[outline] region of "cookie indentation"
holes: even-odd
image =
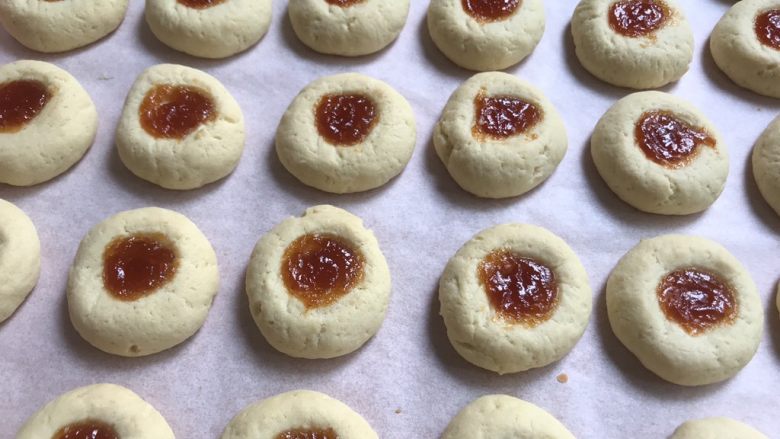
[[[137,300],[152,293],[173,279],[178,265],[178,259],[173,245],[167,237],[161,234],[134,234],[136,235],[118,237],[109,243],[104,252],[103,282],[105,287],[114,297],[127,301]]]
[[[41,112],[52,96],[44,84],[38,81],[30,80],[17,80],[0,84],[0,133],[5,133],[16,132],[20,130]]]
[[[659,302],[667,318],[681,326],[685,331],[692,335],[698,335],[720,325],[730,323],[737,317],[737,303],[734,294],[729,285],[716,274],[695,268],[687,268],[667,274],[658,287],[657,293]]]
[[[217,115],[215,105],[209,93],[196,87],[166,84],[155,86],[145,96],[140,107],[139,114],[141,125],[147,133],[157,138],[181,139],[193,132],[201,125],[215,119]]]

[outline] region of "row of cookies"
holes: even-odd
[[[707,239],[677,235],[666,235],[642,241],[621,259],[607,281],[607,310],[615,334],[646,367],[667,381],[688,386],[712,384],[732,377],[752,359],[762,337],[764,314],[759,294],[747,270],[723,247]],[[456,351],[471,363],[503,375],[553,364],[573,349],[588,325],[592,307],[592,293],[586,271],[571,248],[561,238],[538,226],[507,223],[479,232],[450,259],[440,279],[439,300],[449,339]],[[81,242],[70,272],[66,291],[71,322],[84,339],[105,352],[125,356],[152,355],[185,341],[202,326],[218,290],[219,276],[215,252],[201,231],[183,215],[165,209],[147,208],[122,212],[93,227]],[[329,205],[309,208],[302,217],[286,219],[261,238],[255,247],[245,275],[250,312],[263,335],[275,349],[297,358],[334,358],[357,350],[377,332],[385,316],[391,293],[391,274],[374,234],[354,215]],[[31,221],[10,203],[2,202],[0,233],[9,238],[0,253],[0,272],[7,273],[0,296],[4,320],[15,310],[36,283],[40,265],[39,243]]]
[[[75,389],[60,396],[46,405],[28,419],[17,434],[16,439],[38,439],[42,438],[63,439],[89,438],[100,439],[174,439],[174,433],[160,413],[151,405],[129,389],[114,384],[96,384]],[[234,417],[224,429],[221,439],[377,439],[378,435],[364,418],[343,403],[322,393],[306,390],[298,390],[280,394],[251,404]],[[472,439],[476,437],[496,437],[574,439],[574,435],[552,415],[536,405],[508,395],[486,395],[475,400],[462,409],[451,421],[441,436],[442,439]],[[764,435],[746,424],[727,418],[709,418],[687,421],[677,428],[670,439],[769,439]]]
[[[418,134],[410,104],[386,83],[360,74],[342,74],[314,80],[299,93],[282,117],[276,133],[276,151],[283,166],[304,184],[333,193],[349,193],[377,188],[402,172],[412,155]],[[597,123],[590,143],[594,163],[609,187],[622,199],[642,211],[676,216],[699,212],[710,206],[724,190],[729,167],[727,147],[713,125],[691,104],[663,92],[639,92],[619,100]],[[497,198],[519,196],[536,187],[553,173],[569,148],[565,126],[555,107],[540,90],[510,74],[486,71],[467,80],[451,96],[433,133],[433,147],[455,181],[465,190],[480,197]],[[194,189],[227,176],[238,165],[245,143],[244,118],[238,103],[218,80],[199,70],[165,63],[144,70],[129,91],[115,135],[120,160],[137,176],[168,189]],[[52,178],[76,163],[93,142],[97,127],[97,112],[89,96],[72,76],[51,64],[34,61],[19,61],[0,67],[0,182],[29,186]],[[780,213],[780,122],[775,121],[760,138],[753,154],[754,174],[760,190],[771,206]]]

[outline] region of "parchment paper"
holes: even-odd
[[[749,155],[756,139],[780,108],[780,102],[741,91],[716,68],[706,47],[710,31],[732,2],[723,0],[681,2],[695,30],[696,51],[691,70],[679,83],[664,90],[691,100],[709,116],[727,139],[731,159],[730,176],[722,197],[705,213],[676,219],[640,213],[616,198],[597,175],[587,147],[592,129],[606,108],[630,91],[602,84],[582,69],[574,55],[568,26],[576,0],[547,1],[547,28],[540,45],[524,63],[509,70],[543,89],[563,114],[570,139],[569,152],[553,176],[537,190],[517,199],[487,201],[468,195],[454,183],[433,151],[430,141],[433,126],[451,92],[472,73],[453,66],[433,45],[425,25],[426,0],[413,0],[408,22],[397,43],[375,56],[353,59],[319,56],[297,41],[286,15],[286,1],[275,0],[272,28],[260,44],[241,55],[223,61],[205,61],[173,51],[156,40],[143,20],[143,1],[133,0],[125,21],[114,35],[85,49],[59,55],[43,55],[26,50],[5,33],[0,31],[0,64],[26,58],[50,61],[74,73],[95,100],[101,120],[95,144],[76,167],[53,181],[30,188],[0,187],[0,196],[24,208],[36,224],[42,241],[42,274],[38,286],[15,315],[0,327],[0,438],[11,438],[31,413],[66,390],[91,383],[112,382],[128,386],[153,404],[164,415],[179,438],[218,438],[227,422],[250,402],[299,387],[323,391],[347,403],[366,418],[383,438],[437,438],[453,416],[466,404],[482,394],[505,393],[526,399],[552,412],[579,438],[666,438],[687,418],[723,415],[743,420],[775,438],[780,437],[780,322],[773,298],[780,271],[780,221],[760,196],[750,171]],[[733,379],[718,385],[689,389],[669,384],[647,371],[614,337],[605,314],[604,288],[607,276],[620,257],[642,238],[672,232],[700,235],[720,241],[748,267],[762,295],[767,318],[762,345],[752,362]],[[472,366],[458,356],[448,342],[436,299],[438,279],[449,257],[477,231],[504,222],[525,222],[544,226],[564,238],[578,254],[589,273],[594,293],[594,312],[585,336],[566,358],[550,367],[502,377]],[[137,360],[106,355],[81,340],[68,319],[65,296],[66,274],[81,238],[92,226],[118,211],[153,205],[174,209],[190,217],[209,237],[219,256],[221,287],[204,327],[190,341],[163,353]],[[243,276],[255,240],[284,218],[319,203],[334,204],[356,213],[375,231],[393,274],[393,295],[387,318],[378,335],[358,352],[336,360],[310,361],[289,358],[271,348],[256,328],[247,309]],[[282,113],[301,88],[319,76],[348,71],[361,72],[387,81],[411,102],[418,121],[418,148],[403,174],[384,187],[364,194],[335,196],[305,187],[283,169],[273,149],[273,136]],[[125,95],[136,76],[147,67],[164,61],[201,68],[220,79],[244,108],[248,134],[245,153],[234,175],[195,192],[169,192],[134,177],[121,163],[114,148],[114,132]],[[555,379],[563,372],[570,378],[565,385]]]

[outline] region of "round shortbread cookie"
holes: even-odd
[[[686,421],[678,427],[670,439],[768,439],[768,437],[744,423],[729,418],[721,417]]]
[[[77,437],[94,437],[83,433],[87,431],[92,432],[97,437],[119,437],[123,439],[174,439],[174,434],[162,415],[153,407],[132,391],[122,386],[111,384],[96,384],[75,389],[64,394],[49,403],[28,419],[17,435],[15,439],[36,439],[62,437],[57,434],[77,431],[81,431],[83,435]]]
[[[426,21],[433,41],[446,57],[456,64],[467,69],[478,71],[499,70],[504,69],[520,62],[532,52],[542,37],[545,27],[545,14],[542,0],[515,0],[503,1],[501,6],[497,6],[495,1],[477,0],[431,0]]]
[[[718,198],[724,188],[729,169],[727,148],[721,136],[705,116],[688,102],[667,93],[649,91],[631,94],[614,104],[598,122],[591,139],[591,154],[598,171],[611,190],[622,200],[640,210],[652,213],[670,215],[687,215],[705,210]]]
[[[40,242],[35,226],[25,213],[10,202],[0,199],[0,323],[9,318],[20,305],[36,285],[40,272]]]
[[[70,270],[67,291],[69,314],[75,328],[83,338],[97,348],[109,353],[131,357],[153,354],[177,345],[193,335],[203,324],[218,288],[219,279],[216,255],[209,242],[195,224],[179,213],[159,208],[144,208],[122,212],[109,218],[92,228],[82,241]]]
[[[780,117],[777,117],[765,130],[758,140],[752,154],[752,165],[754,177],[761,194],[767,202],[778,215],[780,215]]]
[[[743,0],[736,3],[721,19],[714,28],[710,40],[710,49],[717,66],[739,86],[766,96],[780,98],[780,71],[776,68],[780,61],[780,0]]]
[[[583,0],[577,5],[572,18],[571,29],[575,45],[575,53],[585,69],[601,80],[617,86],[641,89],[660,87],[680,79],[687,71],[692,60],[694,40],[692,30],[676,0]]]
[[[460,411],[452,420],[440,439],[506,438],[551,439],[574,439],[573,435],[554,417],[543,409],[531,403],[506,395],[486,395],[475,400]]]
[[[158,39],[171,48],[195,56],[214,59],[227,57],[246,50],[255,44],[265,35],[269,28],[272,14],[272,0],[146,0],[145,19],[151,30]]]
[[[266,438],[330,437],[342,439],[377,439],[378,437],[366,420],[345,404],[322,393],[308,390],[297,390],[280,394],[254,403],[235,416],[226,427],[220,439],[243,439]]]
[[[538,89],[512,75],[498,72],[479,73],[465,81],[451,96],[434,131],[433,142],[436,152],[455,181],[465,190],[480,197],[497,198],[518,196],[534,188],[550,176],[564,157],[568,144],[565,126],[555,107]]]
[[[410,4],[410,0],[291,0],[288,5],[289,17],[296,35],[306,45],[319,53],[347,56],[359,56],[374,53],[384,48],[397,38],[406,23]]]
[[[455,350],[468,361],[478,366],[501,374],[518,372],[547,365],[560,359],[570,351],[581,337],[588,323],[592,306],[592,298],[587,273],[577,257],[564,241],[545,229],[531,225],[507,224],[493,227],[480,232],[458,250],[448,263],[439,282],[439,299],[448,337]]]
[[[293,357],[306,358],[331,358],[347,354],[358,349],[377,332],[385,316],[391,292],[390,272],[378,243],[372,232],[363,226],[361,219],[339,208],[323,205],[307,209],[303,216],[286,219],[261,238],[254,249],[247,271],[246,288],[251,313],[257,326],[271,345],[278,350]]]
[[[139,177],[168,189],[184,190],[197,188],[220,179],[230,174],[236,167],[244,149],[245,135],[243,114],[237,102],[217,79],[199,70],[179,65],[162,64],[148,68],[137,79],[128,94],[116,134],[116,143],[121,160],[133,173]],[[185,93],[196,93],[194,98]]]
[[[384,82],[360,74],[348,73],[321,78],[307,85],[293,101],[282,117],[276,136],[276,151],[281,162],[289,172],[306,185],[331,193],[349,193],[369,190],[383,185],[402,171],[410,159],[416,143],[416,126],[412,109],[407,100]]]
[[[46,62],[23,60],[0,66],[0,182],[18,186],[28,186],[47,181],[61,174],[79,161],[93,143],[97,131],[98,115],[92,100],[76,79],[64,70]],[[21,123],[12,123],[17,119]]]
[[[647,368],[665,380],[681,385],[692,386],[716,383],[732,377],[750,361],[757,350],[761,337],[764,317],[761,301],[750,275],[735,257],[720,245],[707,239],[680,235],[665,235],[659,237],[643,240],[621,259],[609,277],[606,290],[609,320],[616,336]]]
[[[2,0],[0,4],[0,22],[7,32],[22,44],[33,50],[50,53],[67,51],[90,44],[104,37],[115,30],[123,21],[128,5],[128,0],[69,0],[65,1],[49,0]]]

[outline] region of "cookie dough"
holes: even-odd
[[[565,126],[556,109],[540,90],[512,75],[498,72],[489,72],[475,75],[462,84],[451,96],[434,131],[433,142],[436,152],[455,181],[465,190],[480,197],[497,198],[518,196],[534,188],[549,177],[564,157],[568,143]]]
[[[40,244],[36,228],[30,219],[25,213],[10,202],[0,199],[0,322],[4,321],[10,317],[36,285],[40,272]]]
[[[370,190],[383,185],[402,171],[410,159],[416,143],[416,126],[411,106],[403,97],[384,82],[359,74],[349,73],[325,77],[310,83],[293,101],[282,118],[276,134],[276,151],[283,166],[304,184],[324,191],[341,194]]]
[[[220,439],[243,439],[289,437],[330,437],[342,439],[378,439],[377,435],[363,418],[345,404],[322,393],[306,390],[297,390],[278,395],[252,404],[233,418],[227,426]]]
[[[70,271],[67,289],[69,314],[74,327],[84,339],[99,349],[112,354],[131,357],[153,354],[177,345],[193,335],[203,324],[218,288],[219,279],[215,252],[202,232],[185,216],[169,210],[157,208],[144,208],[122,212],[107,219],[90,230],[81,243]]]
[[[687,421],[678,427],[670,439],[768,439],[768,437],[749,426],[738,421],[723,417]]]
[[[780,61],[780,27],[778,23],[780,19],[780,0],[744,0],[736,3],[721,19],[715,27],[710,39],[710,49],[716,65],[739,86],[769,97],[780,98],[780,70],[776,69]]]
[[[64,172],[79,161],[93,143],[97,129],[97,112],[90,97],[73,76],[52,64],[38,61],[23,60],[0,66],[0,182],[18,186],[29,186],[49,180]]]
[[[662,378],[676,384],[688,386],[704,385],[723,381],[735,375],[752,359],[760,342],[764,318],[761,301],[750,275],[735,257],[720,245],[707,239],[680,235],[666,235],[642,241],[622,258],[608,279],[606,291],[608,315],[615,336],[650,370]]]
[[[544,410],[533,404],[507,395],[487,395],[477,399],[468,405],[455,416],[440,439],[506,438],[551,439],[574,439],[573,435],[554,417]]]
[[[272,0],[146,0],[145,17],[150,29],[159,40],[173,49],[198,57],[215,59],[227,57],[246,50],[255,44],[265,35],[269,28],[272,14]]]
[[[472,238],[450,259],[440,280],[439,299],[448,337],[456,351],[468,361],[478,366],[501,374],[518,372],[547,365],[560,359],[570,351],[581,337],[588,323],[592,306],[591,290],[586,272],[575,254],[562,239],[543,228],[522,224],[505,224],[486,229]]]
[[[545,14],[542,0],[508,0],[500,2],[480,0],[431,0],[426,21],[433,41],[446,57],[456,64],[467,69],[478,71],[502,70],[520,62],[532,52],[542,37],[545,27]]]
[[[771,123],[759,138],[753,151],[752,158],[752,163],[754,178],[761,193],[767,202],[778,215],[780,215],[780,116]]]
[[[377,332],[385,316],[391,292],[390,274],[386,261],[372,232],[363,226],[361,219],[339,208],[325,205],[308,208],[301,218],[287,218],[259,240],[254,250],[247,270],[246,287],[251,313],[257,326],[271,345],[278,350],[293,357],[306,358],[332,358],[355,351]]]
[[[718,198],[724,188],[729,169],[727,147],[717,130],[704,115],[688,102],[667,93],[649,91],[632,94],[620,100],[599,120],[591,139],[591,153],[597,169],[608,186],[620,199],[642,211],[668,215],[687,215],[705,210]]]
[[[618,86],[639,89],[657,88],[678,80],[686,73],[692,60],[694,40],[692,30],[676,0],[582,0],[575,9],[571,24],[571,29],[575,45],[575,52],[583,67],[602,81]]]
[[[54,438],[68,430],[72,431],[80,427],[84,429],[99,429],[96,437],[105,437],[109,434],[125,439],[174,439],[174,434],[160,413],[153,407],[132,391],[122,386],[111,384],[96,384],[75,389],[64,394],[49,403],[31,417],[17,434],[16,439],[31,439]]]
[[[194,189],[223,178],[235,170],[244,148],[245,135],[243,114],[237,102],[217,79],[201,71],[180,65],[163,64],[150,67],[138,77],[128,94],[116,134],[116,143],[121,160],[135,175],[165,188],[181,190]]]
[[[406,22],[410,4],[410,0],[290,0],[288,4],[289,17],[296,35],[306,45],[319,53],[347,56],[359,56],[378,52],[397,38]]]
[[[71,0],[63,1],[41,0],[2,0],[0,4],[0,22],[7,32],[23,45],[33,50],[49,53],[67,51],[90,44],[104,37],[115,30],[123,21],[128,5],[128,0]]]

